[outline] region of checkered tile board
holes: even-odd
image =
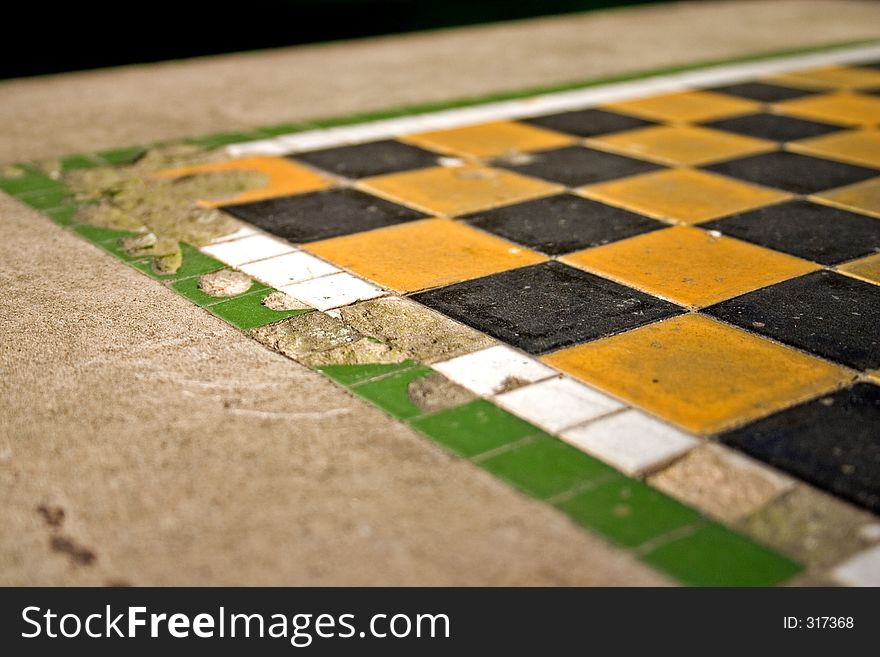
[[[578,380],[694,434],[708,436],[873,511],[880,512],[880,131],[880,65],[802,71],[750,83],[661,95],[519,121],[497,121],[291,155],[290,161],[326,177],[312,191],[226,206],[228,212],[384,288],[404,295],[527,353]],[[345,182],[333,185],[323,182],[337,176]]]
[[[200,295],[197,279],[183,277],[171,286],[243,329],[296,324],[303,309],[279,314],[258,305],[265,293],[278,288],[332,322],[366,315],[357,309],[369,303],[411,317],[431,316],[431,344],[467,331],[466,347],[444,351],[398,348],[399,357],[368,362],[322,361],[321,371],[447,447],[679,579],[690,584],[767,584],[785,581],[801,569],[844,583],[880,582],[880,549],[875,546],[880,498],[880,62],[796,71],[732,85],[679,91],[546,115],[427,130],[376,141],[271,155],[254,155],[162,172],[167,177],[238,168],[263,172],[269,184],[229,200],[210,202],[241,221],[241,231],[202,249],[203,253],[256,278],[250,313]],[[434,376],[463,393],[446,407],[427,409],[412,401],[412,385]],[[369,339],[384,338],[380,319]],[[412,319],[412,332],[423,331],[422,319]]]

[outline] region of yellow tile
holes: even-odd
[[[567,255],[562,260],[567,263],[686,306],[701,307],[818,269],[816,264],[728,237],[714,237],[705,231],[691,227],[672,227]]]
[[[878,370],[868,374],[868,378],[878,384],[880,384],[880,370]]]
[[[793,151],[871,167],[880,168],[880,131],[874,130],[846,130],[788,144],[788,148]]]
[[[872,96],[861,94],[845,92],[841,92],[804,97],[775,104],[774,109],[784,114],[796,117],[845,125],[864,126],[872,126],[880,123],[880,96]]]
[[[302,248],[397,292],[410,292],[452,283],[544,261],[545,257],[449,219],[425,219],[361,233],[311,243]]]
[[[862,182],[828,191],[809,197],[813,200],[845,209],[871,215],[880,218],[880,177],[867,180]]]
[[[676,123],[700,122],[723,118],[735,115],[760,111],[761,105],[756,102],[707,91],[685,91],[614,103],[604,106],[603,109],[625,113],[648,119]]]
[[[248,202],[321,190],[330,187],[332,182],[285,158],[268,156],[257,156],[162,170],[153,175],[164,178],[178,178],[183,176],[238,171],[249,171],[263,174],[268,182],[261,188],[240,193],[224,199],[204,199],[198,203],[205,207],[217,207],[223,205]]]
[[[820,68],[777,75],[766,79],[765,82],[801,87],[808,89],[851,89],[880,87],[880,71],[863,68],[858,68],[843,66],[831,66]]]
[[[880,252],[866,257],[837,266],[837,270],[853,277],[875,284],[880,285]]]
[[[363,179],[358,185],[365,190],[434,214],[454,216],[505,204],[523,201],[564,191],[564,187],[500,169],[476,166],[435,167]]]
[[[429,149],[454,155],[482,158],[493,158],[523,152],[556,148],[568,145],[574,142],[576,138],[527,124],[510,121],[498,121],[477,125],[420,133],[406,136],[401,140]]]
[[[730,214],[757,208],[784,200],[791,195],[774,190],[740,182],[715,174],[687,169],[669,169],[583,187],[578,190],[583,196],[663,220],[687,224],[699,223]]]
[[[606,150],[672,165],[701,165],[716,161],[745,156],[774,150],[776,146],[773,142],[700,127],[684,126],[656,126],[616,133],[606,136],[587,140],[587,144]]]
[[[825,392],[850,379],[852,375],[843,368],[697,314],[687,314],[606,338],[562,350],[544,357],[544,361],[619,398],[695,433],[710,434],[765,415]]]

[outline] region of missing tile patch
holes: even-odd
[[[660,472],[649,478],[649,483],[662,491],[723,521],[733,522],[755,511],[778,497],[793,486],[793,481],[726,449],[713,445],[708,445],[696,449]]]
[[[875,524],[877,519],[869,513],[854,508],[830,496],[805,486],[800,485],[794,490],[738,523],[741,529],[757,539],[786,553],[805,564],[819,568],[832,566],[854,553],[868,546],[872,542],[863,537],[863,527]]]
[[[76,221],[97,226],[143,233],[121,245],[130,256],[153,256],[153,269],[160,274],[175,273],[182,263],[179,241],[199,246],[234,232],[239,226],[233,218],[216,209],[199,206],[196,201],[204,199],[214,200],[232,197],[242,192],[263,187],[267,181],[265,175],[251,171],[231,171],[200,174],[171,179],[163,179],[148,175],[164,168],[204,162],[218,157],[195,147],[178,145],[150,150],[134,164],[126,167],[102,167],[73,171],[61,174],[64,183],[84,204],[76,214]]]
[[[469,327],[463,325],[417,303],[398,297],[386,297],[354,304],[341,309],[341,319],[364,334],[376,337],[409,357],[428,363],[472,352],[496,344],[492,338]]]
[[[295,316],[279,322],[252,330],[251,336],[265,346],[303,364],[313,367],[342,364],[395,363],[405,360],[405,354],[383,343],[363,334],[340,319],[318,312],[313,312]]]

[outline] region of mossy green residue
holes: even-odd
[[[265,186],[268,182],[263,174],[250,171],[215,172],[185,176],[173,179],[154,177],[150,175],[160,170],[218,160],[218,153],[208,153],[192,145],[175,145],[149,150],[130,166],[77,169],[61,174],[53,170],[50,175],[61,175],[63,182],[83,205],[76,215],[76,222],[103,227],[134,231],[141,234],[121,245],[131,256],[153,256],[153,270],[159,274],[175,273],[182,263],[179,242],[199,246],[235,231],[239,227],[231,217],[214,208],[201,207],[196,201],[231,198],[240,193]],[[52,164],[43,163],[44,170]]]

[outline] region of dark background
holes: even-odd
[[[117,0],[113,2],[31,2],[12,0],[3,9],[4,43],[0,48],[0,78],[15,77],[250,50],[535,17],[658,1],[652,0],[240,0],[236,2],[201,0]],[[14,34],[19,42],[13,46],[9,37]]]

